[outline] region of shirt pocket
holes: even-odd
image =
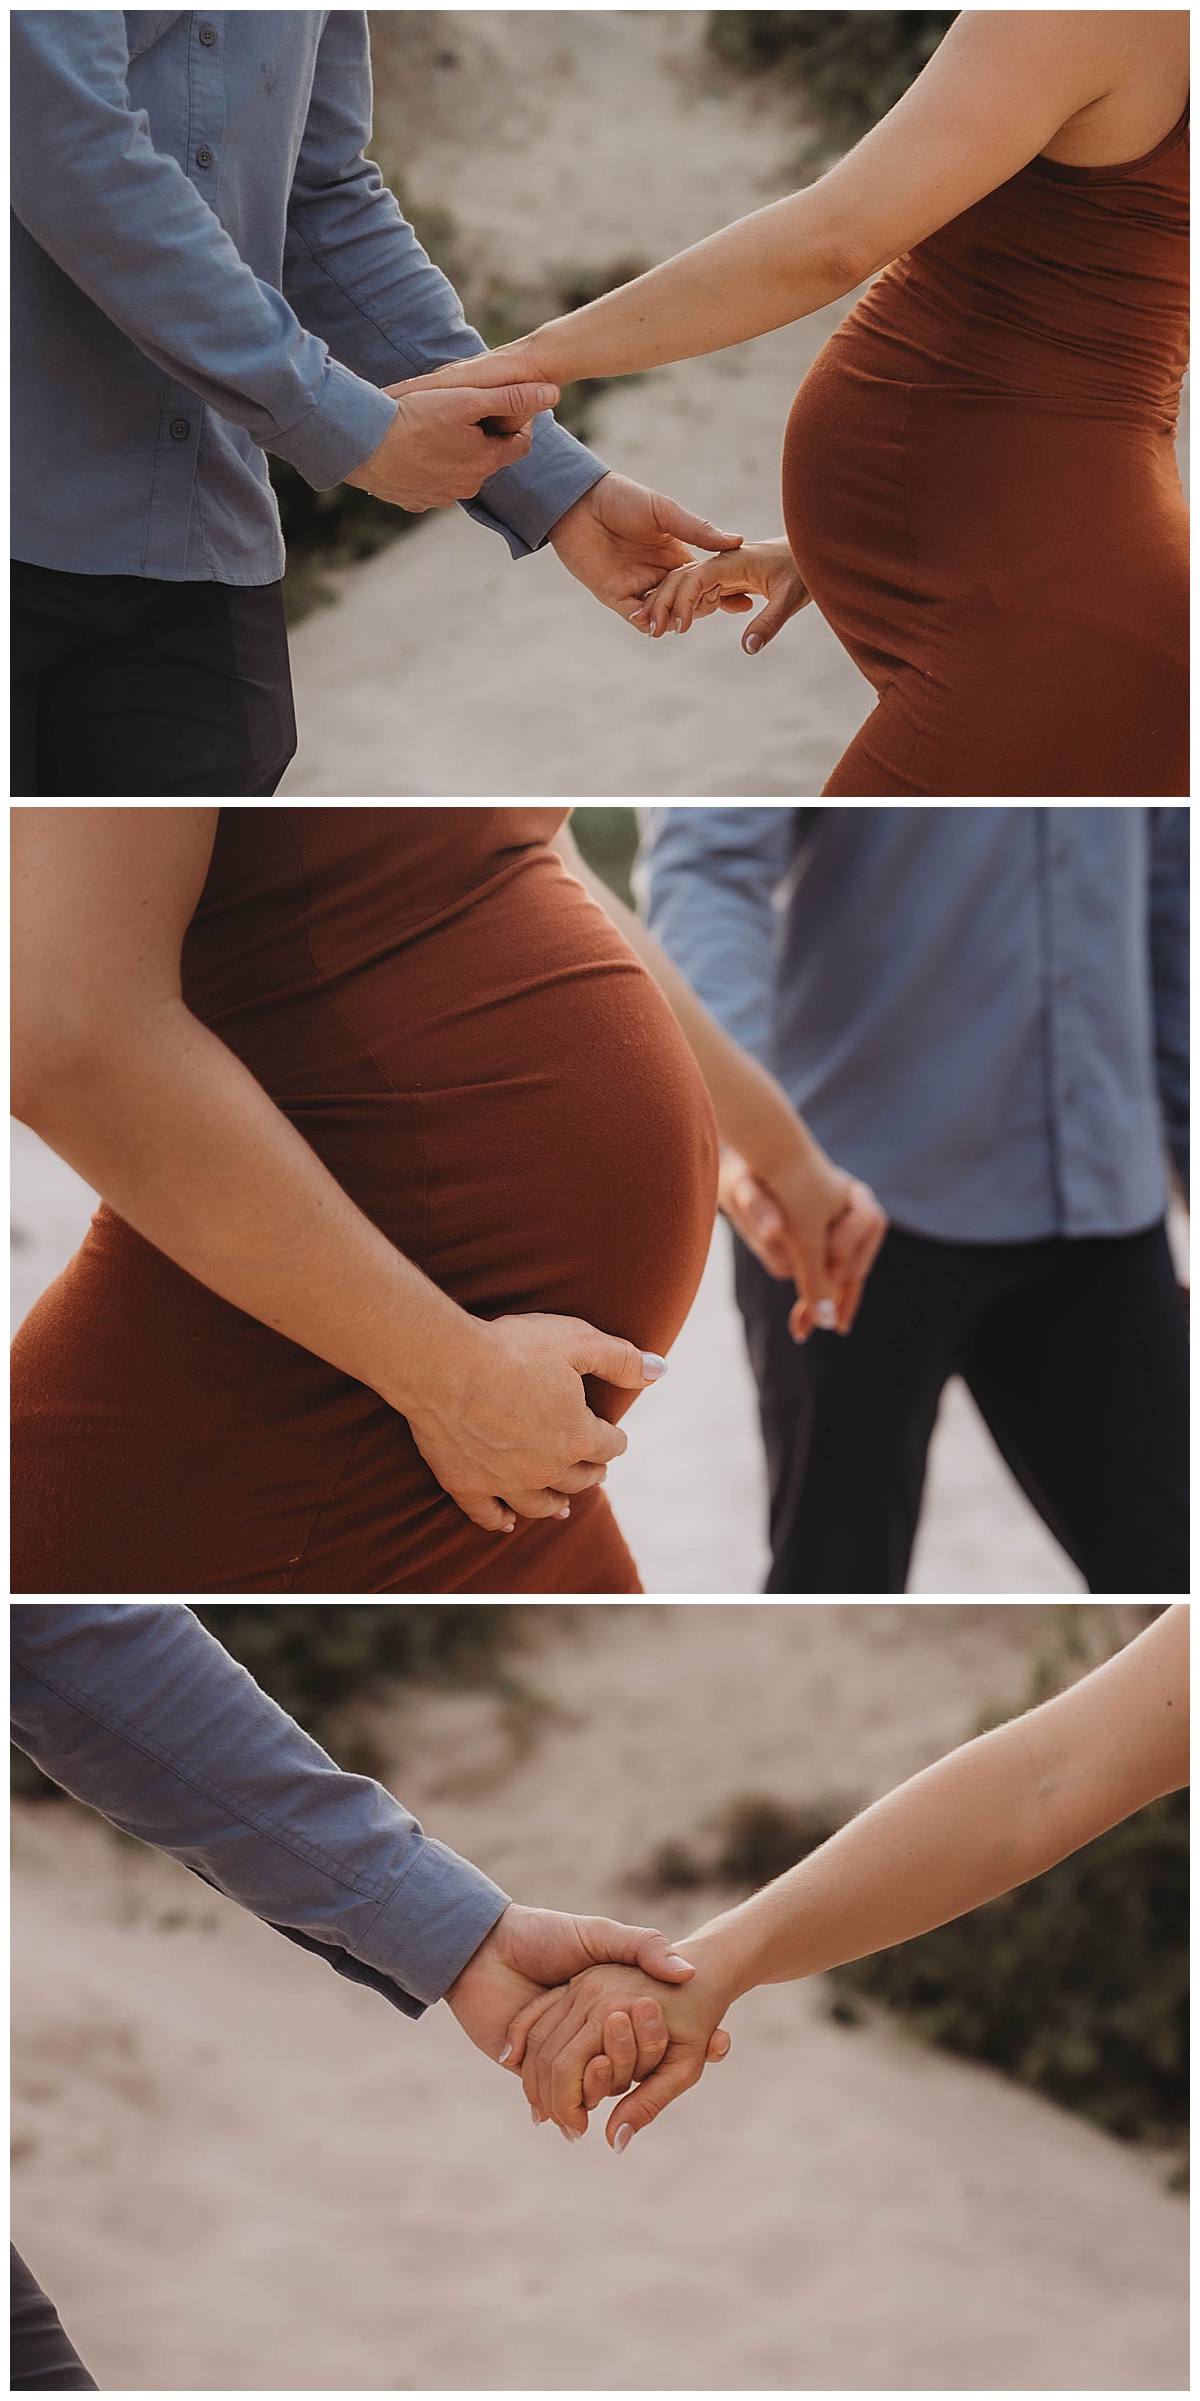
[[[156,12],[140,10],[123,12],[126,31],[129,58],[131,62],[147,51],[176,23],[184,12]]]

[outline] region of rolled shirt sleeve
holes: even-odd
[[[167,1853],[246,1909],[413,2017],[441,1998],[508,1905],[508,1896],[476,1868],[424,1833],[417,1820],[375,1781],[341,1771],[180,1603],[31,1604],[12,1607],[12,1738],[49,1777],[132,1836]]]
[[[1157,809],[1150,811],[1150,958],[1153,993],[1157,1079],[1166,1135],[1185,1196],[1190,1193],[1190,1069],[1189,1014],[1190,976],[1189,812],[1185,809]]]
[[[466,324],[459,298],[445,275],[431,262],[374,163],[364,155],[373,116],[367,19],[362,12],[332,11],[322,34],[309,112],[290,194],[283,289],[299,320],[323,336],[334,356],[376,387],[427,373],[447,361],[477,355],[486,349],[478,333]],[[536,421],[528,458],[488,479],[465,510],[478,522],[503,535],[515,556],[536,548],[566,509],[607,472],[603,463],[543,413]]]
[[[303,327],[285,297],[255,275],[180,164],[153,145],[145,112],[131,106],[127,82],[129,51],[123,12],[21,9],[9,18],[20,104],[13,117],[12,204],[23,227],[60,268],[153,363],[296,468],[317,488],[332,486],[376,449],[396,416],[396,405],[371,383],[331,357],[325,341]]]

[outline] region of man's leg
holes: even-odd
[[[259,796],[273,793],[294,751],[296,735],[281,588],[167,583],[132,577],[84,577],[26,568],[25,622],[37,630],[26,646],[44,653],[38,676],[38,792],[55,797]]]
[[[1097,1593],[1177,1593],[1189,1591],[1188,1512],[1188,1347],[1186,1322],[1163,1225],[1132,1236],[1057,1241],[1044,1272],[1025,1288],[998,1301],[969,1338],[958,1363],[999,1448],[1039,1513]]]
[[[996,1272],[992,1247],[943,1244],[892,1228],[885,1239],[850,1336],[816,1333],[801,1347],[786,1332],[793,1286],[772,1279],[740,1241],[735,1243],[737,1293],[759,1391],[760,1415],[768,1466],[773,1562],[768,1592],[903,1592],[920,1508],[928,1446],[939,1398],[965,1327],[993,1289]]]
[[[34,2390],[63,2391],[99,2389],[87,2372],[64,2331],[54,2307],[14,2248],[10,2245],[11,2329],[10,2389],[14,2391]]]

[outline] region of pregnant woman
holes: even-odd
[[[716,1185],[715,1125],[757,1168],[785,1211],[799,1283],[794,1331],[849,1323],[885,1223],[871,1195],[823,1157],[772,1080],[719,1031],[629,911],[572,873],[562,809],[280,808],[25,809],[14,814],[14,1109],[105,1197],[81,1249],[21,1326],[14,1352],[13,1585],[19,1592],[627,1592],[641,1587],[600,1485],[626,1440],[611,1421],[657,1373],[694,1297],[711,1235]]]
[[[633,282],[493,355],[488,372],[556,382],[629,373],[736,344],[827,306],[885,268],[815,361],[792,410],[782,466],[787,543],[757,544],[671,577],[633,621],[659,633],[758,591],[769,598],[744,646],[756,651],[811,595],[879,698],[824,788],[828,796],[1141,796],[1187,794],[1187,516],[1173,450],[1187,340],[1188,12],[1149,10],[964,12],[906,95],[858,146],[814,186],[749,216]]]

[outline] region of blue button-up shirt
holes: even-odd
[[[238,9],[177,12],[18,9],[10,13],[13,53],[13,551],[20,560],[55,569],[261,586],[283,573],[283,545],[264,452],[287,458],[316,489],[334,485],[378,448],[397,411],[379,387],[483,349],[447,280],[430,262],[363,148],[371,132],[371,81],[365,12]],[[544,416],[527,459],[487,480],[469,512],[524,554],[605,471],[600,461]]]
[[[833,1158],[872,1185],[896,1224],[936,1239],[1001,1242],[1133,1232],[1155,1222],[1165,1208],[1164,1129],[1186,1188],[1188,1149],[1188,812],[1180,809],[902,807],[689,807],[652,810],[639,878],[652,927],[714,1016],[775,1073]]]
[[[417,1820],[373,1780],[343,1772],[256,1684],[182,1603],[34,1604],[12,1607],[12,1739],[56,1782],[129,1834],[168,1853],[247,1909],[414,2018],[443,1996],[507,1906],[507,1896],[475,1867],[424,1834]]]

